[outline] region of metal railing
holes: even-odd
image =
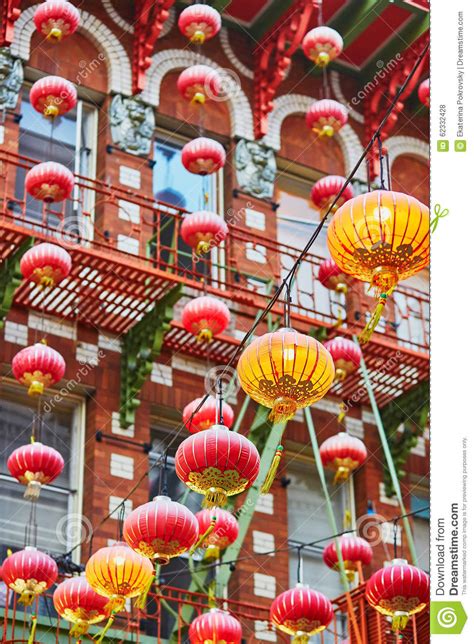
[[[239,304],[263,308],[271,295],[272,291],[296,260],[300,252],[298,248],[270,239],[252,229],[231,223],[226,241],[203,256],[197,258],[180,237],[180,226],[187,211],[119,185],[111,184],[77,175],[73,197],[60,204],[45,204],[31,198],[25,191],[24,177],[35,161],[0,150],[0,220],[60,241],[67,246],[96,248],[111,254],[130,255],[138,261],[202,291],[207,288]],[[309,324],[322,323],[328,326],[334,325],[340,317],[342,303],[341,296],[325,289],[318,280],[319,267],[324,258],[315,254],[308,254],[297,275],[292,295],[294,313]],[[429,344],[429,294],[400,285],[395,293],[392,317],[383,322],[380,330],[395,338],[402,347],[427,352]],[[233,219],[239,224],[244,216]]]

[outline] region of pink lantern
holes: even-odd
[[[217,10],[205,4],[194,4],[184,9],[181,13],[178,20],[178,26],[182,34],[194,44],[202,44],[216,35],[221,30],[221,16]]]
[[[418,95],[419,99],[426,107],[430,108],[430,79],[428,78],[422,82],[419,86],[418,91]]]
[[[223,333],[230,323],[230,312],[227,306],[219,299],[209,296],[201,296],[190,301],[186,304],[182,312],[182,322],[185,329],[197,337],[198,341],[211,341],[214,336]]]
[[[7,462],[7,466],[12,476],[17,479],[20,483],[27,486],[24,494],[24,498],[35,501],[39,498],[41,487],[54,481],[61,473],[64,467],[64,461],[60,453],[56,450],[39,442],[35,442],[21,446],[13,451],[9,457]]]
[[[219,73],[214,69],[206,65],[192,65],[183,71],[178,78],[177,85],[179,91],[182,97],[193,103],[205,104],[206,99],[214,99],[219,96],[221,89],[221,85]]]
[[[12,369],[14,377],[22,384],[28,387],[28,395],[41,395],[44,391],[45,387],[49,387],[58,382],[64,377],[66,366],[64,359],[58,352],[42,343],[37,343],[23,349],[15,355],[12,361]]]
[[[319,101],[315,101],[308,110],[306,117],[306,122],[309,128],[313,130],[319,138],[334,136],[348,121],[348,112],[344,105],[331,99],[324,99]]]
[[[323,261],[319,267],[318,278],[322,285],[329,289],[341,293],[347,293],[348,287],[352,280],[347,274],[343,273],[334,261],[330,258]]]
[[[343,337],[337,337],[328,341],[324,345],[331,355],[336,369],[336,377],[339,381],[345,379],[347,375],[352,373],[358,370],[360,366],[362,354],[359,346],[351,340]]]
[[[189,628],[189,639],[191,644],[241,644],[242,638],[242,628],[239,621],[234,617],[222,610],[213,607],[209,612],[201,614],[192,621]]]
[[[25,179],[25,186],[28,193],[36,199],[41,200],[47,203],[60,202],[70,197],[74,186],[74,175],[62,164],[54,162],[45,162],[35,165],[32,169],[27,172]]]
[[[43,34],[51,42],[55,43],[74,33],[79,25],[80,21],[80,14],[77,8],[71,3],[64,0],[48,0],[38,5],[35,11],[33,18],[37,31]]]
[[[49,243],[40,243],[29,250],[24,254],[20,262],[20,270],[24,278],[29,280],[41,287],[53,287],[57,285],[70,274],[72,262],[69,253],[64,249],[57,245]]]
[[[211,139],[204,137],[199,137],[188,142],[182,149],[181,156],[183,165],[189,172],[204,176],[216,172],[224,166],[226,158],[225,150],[221,144]]]
[[[206,253],[213,247],[217,247],[221,242],[225,240],[229,232],[228,227],[223,218],[213,212],[207,211],[199,211],[185,217],[181,225],[180,233],[183,241],[194,249],[198,255]]]
[[[338,540],[345,573],[349,581],[353,581],[359,565],[370,565],[373,555],[373,551],[371,545],[364,539],[360,537],[351,535],[343,535]],[[339,570],[339,561],[335,542],[332,542],[324,548],[323,555],[323,561],[330,569]]]
[[[73,84],[64,78],[57,76],[47,76],[34,83],[30,91],[30,101],[35,110],[53,119],[57,116],[65,114],[74,108],[77,102],[77,93]]]
[[[339,56],[343,49],[343,40],[340,34],[333,29],[326,26],[319,26],[307,33],[302,42],[303,51],[307,57],[320,67],[325,67],[333,60]]]
[[[208,559],[214,558],[218,558],[220,551],[226,548],[236,541],[239,531],[239,525],[235,516],[225,509],[215,507],[202,510],[195,515],[199,526],[199,537],[205,538],[201,545],[207,548],[205,557]],[[215,519],[215,524],[210,534],[208,534],[211,524]]]
[[[185,407],[183,413],[183,423],[190,432],[194,434],[207,429],[219,422],[219,417],[216,421],[216,414],[217,404],[216,400],[213,396],[209,396],[198,411],[195,411],[203,398],[198,398],[194,400]],[[230,428],[234,420],[234,414],[232,408],[224,401],[222,406],[223,420],[223,424]]]
[[[363,442],[359,439],[344,432],[340,432],[336,435],[332,436],[321,444],[320,449],[320,454],[323,466],[336,472],[334,482],[337,483],[347,480],[352,472],[360,466],[367,459],[367,451]]]
[[[321,211],[326,211],[330,206],[344,185],[346,181],[344,177],[336,175],[329,175],[317,181],[314,185],[311,191],[311,198],[316,207]],[[355,195],[351,184],[347,184],[332,210],[334,212],[347,201]]]

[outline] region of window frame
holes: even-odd
[[[83,515],[85,451],[86,417],[86,400],[80,396],[69,394],[55,407],[71,413],[71,451],[69,488],[64,488],[50,483],[43,488],[54,493],[68,496],[67,513],[68,520],[66,533],[69,541],[64,546],[66,552],[81,541],[83,528],[88,529],[88,519]],[[3,382],[3,389],[8,391],[13,402],[20,405],[26,391],[10,378],[5,378]],[[71,552],[73,562],[79,564],[81,560],[81,545]],[[8,474],[0,474],[0,481],[6,481],[21,485],[15,478]],[[57,391],[49,389],[45,391],[45,395],[54,396]]]

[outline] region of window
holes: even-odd
[[[429,573],[430,530],[429,521],[430,521],[429,498],[428,492],[422,494],[420,490],[416,495],[414,494],[411,495],[411,510],[414,512],[421,510],[417,514],[413,515],[413,524],[415,545],[419,566],[424,570]]]
[[[95,177],[95,168],[96,110],[80,99],[76,107],[67,114],[52,121],[45,118],[35,110],[29,101],[29,87],[24,89],[21,104],[21,112],[19,146],[19,154],[35,161],[55,161],[64,165],[71,171],[86,177]],[[79,206],[76,194],[76,201],[67,201],[65,213],[63,204],[50,204],[47,208],[47,224],[51,227],[57,227],[62,212],[69,222],[68,231],[84,234],[81,225]],[[17,173],[15,195],[18,200],[26,199],[26,219],[35,223],[43,220],[43,204],[24,193],[25,168],[19,168]],[[73,221],[78,227],[74,230]],[[91,204],[84,204],[89,209]]]
[[[288,528],[288,538],[289,544],[294,546],[300,543],[307,543],[323,539],[333,534],[326,512],[326,503],[314,464],[306,464],[294,460],[288,469],[287,477],[292,481],[287,488]],[[323,593],[331,600],[343,593],[338,574],[330,570],[323,562],[322,555],[323,549],[330,541],[325,541],[303,550],[303,582]],[[333,507],[338,523],[338,529],[342,530],[344,509],[341,488],[332,489],[332,499]],[[291,548],[289,562],[290,579],[289,587],[293,587],[297,582],[298,558],[296,548]],[[325,630],[324,637],[324,642],[331,643],[335,641],[331,632]],[[342,621],[338,629],[339,635],[344,632]]]
[[[64,402],[44,417],[41,440],[46,444],[58,450],[64,458],[65,466],[63,471],[53,484],[44,487],[36,504],[37,544],[38,548],[55,553],[64,553],[81,538],[81,500],[79,496],[83,442],[81,405]],[[29,442],[30,438],[33,413],[36,407],[36,402],[29,398],[23,390],[3,387],[0,405],[0,515],[3,519],[0,525],[0,543],[2,559],[7,548],[20,549],[24,547],[25,539],[25,526],[30,515],[31,503],[23,498],[25,487],[11,477],[6,464],[9,456],[14,449]]]
[[[160,138],[155,141],[154,151],[153,190],[155,198],[172,206],[192,212],[200,210],[220,211],[219,192],[218,188],[222,180],[222,171],[206,176],[201,176],[188,172],[181,163],[181,149],[185,142],[174,141],[169,138]],[[170,215],[166,215],[166,207],[162,207],[160,218],[159,260],[161,264],[173,263],[179,267],[180,272],[188,276],[192,273],[194,277],[203,275],[214,276],[215,268],[206,266],[205,262],[201,261],[194,263],[190,249],[181,238],[177,226],[176,209],[169,209]],[[217,260],[217,249],[213,249],[207,257],[215,264]],[[156,250],[152,243],[149,250],[152,257],[156,255]],[[177,260],[175,256],[176,248],[178,252]]]
[[[281,175],[278,179],[275,199],[279,206],[277,213],[277,238],[282,247],[281,258],[283,276],[291,269],[300,251],[304,248],[319,222],[319,215],[310,198],[311,183],[285,175]],[[311,317],[319,317],[338,312],[340,304],[336,301],[332,302],[330,298],[339,297],[330,293],[317,279],[319,264],[309,257],[301,264],[294,283],[292,297],[295,309]],[[326,240],[327,236],[327,225],[321,231],[309,254],[321,257],[329,257]],[[287,253],[284,246],[289,247]]]

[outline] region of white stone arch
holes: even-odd
[[[115,34],[98,18],[84,10],[80,9],[81,21],[77,31],[84,35],[102,52],[108,73],[108,88],[110,92],[115,92],[127,95],[131,95],[132,79],[132,74],[130,61],[126,51]],[[32,5],[23,11],[15,23],[14,38],[11,48],[12,54],[26,61],[29,59],[31,38],[35,28],[33,20],[33,15],[38,5]],[[78,70],[77,83],[85,82],[87,70],[92,74],[102,62],[101,57],[97,60],[89,61],[78,61]]]
[[[145,89],[142,95],[143,100],[152,105],[159,107],[161,86],[164,77],[170,72],[186,68],[194,64],[205,64],[219,71],[226,94],[226,102],[228,103],[231,122],[231,135],[244,138],[250,140],[254,140],[253,127],[253,115],[249,101],[240,84],[238,76],[222,68],[212,60],[200,54],[186,50],[176,49],[167,49],[153,55],[151,67],[147,70]]]
[[[395,160],[402,155],[409,155],[417,157],[427,161],[429,164],[430,156],[430,148],[427,142],[417,138],[408,136],[394,136],[387,139],[384,143],[389,156],[390,168],[391,169]]]
[[[311,97],[299,94],[289,94],[278,97],[274,101],[274,110],[269,114],[268,121],[268,131],[263,140],[264,143],[277,151],[281,149],[281,130],[283,122],[287,117],[293,114],[305,114],[315,99]],[[335,136],[343,152],[345,169],[346,174],[350,173],[356,164],[363,152],[363,147],[356,132],[348,123]],[[365,182],[365,166],[362,165],[356,173],[355,178]]]

